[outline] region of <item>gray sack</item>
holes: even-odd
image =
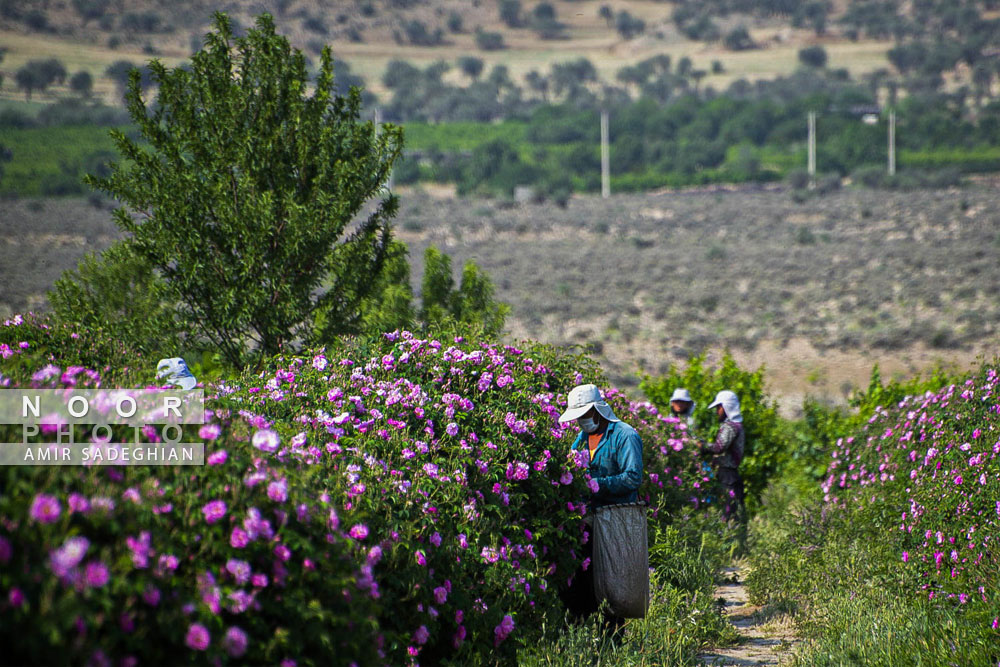
[[[595,595],[598,603],[606,598],[614,615],[626,618],[644,618],[647,612],[649,596],[649,568],[647,530],[647,511],[644,503],[627,503],[596,508],[594,520],[594,545],[593,558]]]

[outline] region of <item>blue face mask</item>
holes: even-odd
[[[591,418],[578,418],[578,423],[584,432],[591,434],[597,431],[599,424],[597,419]]]

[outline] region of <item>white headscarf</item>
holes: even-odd
[[[184,359],[179,358],[166,358],[159,361],[157,367],[157,378],[160,379],[166,378],[166,383],[179,387],[184,390],[188,390],[193,389],[198,382],[188,368]]]
[[[742,422],[743,420],[740,409],[740,403],[738,397],[734,392],[728,390],[724,390],[717,393],[715,400],[707,407],[711,409],[721,404],[728,419],[735,422]]]

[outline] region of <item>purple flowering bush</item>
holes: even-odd
[[[593,361],[543,346],[515,347],[420,338],[407,332],[348,342],[304,356],[272,359],[263,370],[208,387],[209,421],[186,435],[207,442],[205,467],[6,468],[0,471],[0,635],[24,662],[76,659],[114,665],[169,660],[271,662],[384,664],[504,661],[560,623],[563,611],[558,595],[580,564],[589,491],[585,459],[568,454],[577,429],[557,424],[568,389],[581,381],[603,381]],[[682,425],[611,390],[608,395],[620,418],[638,428],[645,445],[646,477],[640,494],[650,502],[653,526],[712,516],[696,457]],[[52,368],[23,383],[64,387],[65,371],[50,359]],[[21,436],[2,426],[8,439]]]
[[[996,551],[1000,533],[1000,384],[996,365],[990,365],[979,376],[920,395],[908,397],[893,406],[877,411],[860,433],[837,440],[822,490],[831,511],[841,510],[890,528],[904,569],[913,586],[929,599],[943,599],[948,604],[964,605],[973,599],[988,605],[1000,614],[1000,552]]]
[[[892,664],[892,654],[917,648],[929,664],[996,664],[1000,659],[1000,502],[1000,364],[996,360],[971,377],[879,407],[855,433],[839,438],[830,450],[830,462],[816,503],[803,505],[779,531],[759,538],[753,554],[758,566],[748,583],[755,601],[795,600],[810,619],[821,619],[820,642],[806,660],[811,664],[835,664],[853,651],[871,651],[867,664]]]

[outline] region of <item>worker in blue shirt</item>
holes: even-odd
[[[567,409],[558,420],[563,423],[576,420],[582,431],[571,446],[574,451],[586,447],[590,455],[589,474],[599,485],[599,490],[592,495],[591,508],[609,504],[636,502],[643,472],[642,441],[636,430],[618,419],[595,385],[585,384],[574,388],[569,395]]]
[[[589,475],[598,485],[588,504],[588,514],[600,506],[636,502],[643,474],[642,441],[636,430],[618,419],[596,386],[592,384],[584,384],[576,387],[568,394],[567,409],[558,419],[562,423],[575,420],[582,430],[571,447],[574,451],[586,449],[589,454]],[[593,589],[593,571],[589,567],[576,573],[573,584],[563,597],[570,611],[576,616],[585,616],[597,610]],[[592,553],[592,534],[583,547],[582,560],[589,563]]]

